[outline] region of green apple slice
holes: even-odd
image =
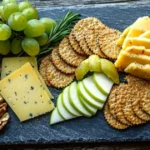
[[[64,120],[60,115],[58,112],[57,106],[52,112],[50,118],[50,125],[58,123],[64,121]]]
[[[84,86],[84,87],[88,94],[96,100],[103,103],[106,101],[107,97],[107,96],[100,91],[96,85],[93,80],[93,78],[94,77],[90,76],[86,78],[82,81]]]
[[[69,86],[69,95],[70,101],[73,107],[80,113],[84,116],[89,117],[93,116],[92,115],[82,104],[79,98],[77,90],[77,84],[78,83],[74,82]]]
[[[95,115],[98,109],[94,107],[88,103],[81,97],[78,98],[82,101],[81,102],[86,109],[93,115]]]
[[[112,87],[114,83],[113,81],[104,74],[102,73],[94,73],[93,76],[94,83],[97,85],[98,89],[104,93],[104,94],[108,95],[109,94]]]
[[[69,95],[69,86],[67,87],[63,90],[62,97],[63,106],[65,107],[68,112],[75,116],[82,116],[82,114],[77,111],[76,110],[71,104],[70,102]]]
[[[89,70],[92,72],[101,72],[101,61],[99,57],[100,56],[95,55],[91,55],[88,59],[89,59]]]
[[[79,95],[88,103],[94,107],[100,110],[103,108],[104,103],[102,103],[96,100],[88,94],[84,87],[83,83],[81,82],[79,82],[77,87],[79,92]]]
[[[88,59],[85,60],[81,62],[81,63],[77,68],[75,72],[76,79],[78,80],[82,80],[85,75],[86,75],[89,70],[89,63]]]
[[[66,120],[72,119],[76,117],[76,116],[73,115],[68,112],[63,105],[62,100],[62,95],[61,93],[57,99],[57,105],[56,103],[58,110],[58,112],[63,119]]]
[[[110,79],[112,79],[113,82],[117,84],[121,83],[120,82],[119,79],[119,75],[117,69],[116,69],[114,64],[110,61],[105,59],[101,59],[101,66],[102,72],[106,74]]]

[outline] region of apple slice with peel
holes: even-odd
[[[69,95],[69,86],[67,87],[63,90],[62,97],[62,99],[63,105],[68,112],[73,115],[79,117],[77,116],[82,116],[82,114],[77,111],[76,110],[71,104],[70,102]]]
[[[94,107],[88,103],[81,97],[78,98],[80,99],[83,106],[93,115],[95,115],[98,109]]]
[[[89,63],[88,59],[85,60],[81,62],[81,63],[77,68],[75,72],[76,79],[78,80],[82,80],[85,75],[86,75],[89,70]]]
[[[85,89],[88,94],[95,99],[100,102],[105,103],[106,99],[107,99],[107,95],[103,94],[98,88],[94,82],[93,80],[93,76],[90,76],[86,78],[82,81]]]
[[[104,103],[102,103],[98,101],[89,95],[85,89],[82,81],[78,82],[78,83],[77,87],[79,92],[79,96],[80,96],[88,103],[90,103],[88,104],[100,110],[103,108]]]
[[[62,94],[60,94],[57,99],[57,105],[56,103],[58,111],[58,112],[63,119],[66,120],[72,119],[76,117],[76,116],[73,115],[68,112],[70,111],[67,111],[63,105],[62,100]]]
[[[58,123],[64,121],[64,120],[60,115],[58,111],[57,106],[52,112],[50,118],[50,125]]]
[[[117,84],[121,83],[120,82],[119,79],[119,75],[117,69],[116,69],[114,64],[110,61],[105,59],[101,59],[101,68],[103,73],[107,75],[110,79],[112,79],[113,82]]]
[[[89,70],[92,72],[101,72],[101,62],[99,56],[95,55],[90,55],[92,56],[89,56],[88,60],[89,58]]]
[[[82,106],[81,100],[79,98],[77,90],[77,84],[78,83],[74,82],[69,86],[69,95],[70,101],[73,107],[80,113],[84,116],[89,117],[93,116],[92,115],[84,106],[83,104]]]
[[[114,83],[113,81],[104,74],[102,73],[94,73],[93,76],[94,83],[97,85],[98,89],[104,93],[104,94],[108,95],[109,94],[112,87]]]

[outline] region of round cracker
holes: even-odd
[[[71,74],[72,75],[67,75],[63,73],[56,69],[56,68],[51,61],[50,62],[47,67],[47,78],[50,83],[53,87],[59,88],[63,88],[70,84],[73,80],[74,78],[74,73],[73,75]]]
[[[82,56],[76,53],[73,49],[69,43],[69,41],[67,37],[65,37],[61,42],[59,46],[59,53],[61,58],[68,64],[73,66],[78,67],[83,60],[86,59],[86,56]]]
[[[91,50],[89,48],[86,42],[84,35],[88,29],[96,29],[103,25],[104,27],[104,25],[101,21],[96,18],[92,17],[89,17],[81,20],[74,26],[73,31],[74,35],[76,39],[79,43],[79,44],[82,48],[85,53],[85,54],[90,55],[92,55],[93,54]]]
[[[54,49],[53,50],[51,54],[51,59],[56,68],[60,71],[66,74],[70,74],[74,73],[76,68],[67,64],[67,63],[64,62],[66,61],[62,61],[64,60],[60,58],[58,50],[59,50],[58,47]]]
[[[137,93],[136,97],[138,97],[132,101],[132,106],[133,110],[137,116],[143,120],[148,121],[150,121],[150,115],[146,113],[146,112],[141,109],[140,102],[141,101],[146,98],[140,95],[142,94],[140,93],[141,92]],[[149,107],[150,109],[150,104]]]
[[[85,34],[84,35],[86,42],[91,51],[95,54],[103,58],[106,58],[106,54],[105,56],[104,54],[101,50],[99,46],[97,37],[99,32],[98,30],[89,30],[91,29],[87,30]]]
[[[124,100],[125,98],[123,105],[123,111],[124,115],[128,121],[130,121],[133,125],[137,125],[145,123],[145,121],[144,121],[137,116],[134,112],[132,108],[132,101],[136,99],[136,94],[139,92],[137,88],[133,87],[134,86],[127,85],[127,87],[126,85],[127,89],[124,95]]]
[[[51,86],[50,82],[47,80],[46,71],[47,71],[47,67],[50,62],[50,56],[48,55],[44,57],[41,61],[39,68],[40,75],[41,75],[43,79],[46,84],[46,85]]]
[[[72,47],[77,53],[81,55],[85,55],[84,51],[83,50],[80,46],[78,42],[75,38],[73,32],[73,30],[69,35],[69,41]]]
[[[128,125],[122,124],[124,123],[119,122],[115,116],[111,114],[110,109],[108,103],[106,103],[104,109],[104,115],[106,120],[108,124],[117,129],[121,129],[120,130],[128,128]]]
[[[112,30],[111,28],[106,31],[108,32],[100,32],[99,37],[99,45],[101,50],[109,59],[116,60],[120,52],[121,48],[122,47],[117,46],[116,42],[120,36],[121,34],[121,32],[117,30],[113,29]]]

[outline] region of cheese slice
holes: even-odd
[[[51,100],[45,89],[42,84],[34,69],[33,68],[30,63],[27,63],[24,65],[19,69],[15,71],[0,81],[0,93],[4,98],[8,104],[15,113],[21,122],[38,116],[46,113],[51,111],[54,107],[54,105]]]
[[[150,64],[143,65],[141,64],[135,63],[131,63],[130,65],[125,68],[125,72],[126,72],[134,76],[148,80],[150,80]]]
[[[150,39],[138,37],[134,38],[127,38],[126,42],[124,42],[122,48],[125,50],[127,47],[132,46],[143,46],[147,49],[150,49]]]
[[[147,49],[143,46],[131,46],[127,48],[126,48],[125,52],[126,51],[133,54],[138,54],[150,56],[150,49]]]
[[[130,64],[134,62],[138,62],[137,63],[145,65],[146,64],[150,64],[150,57],[146,55],[137,54],[133,54],[128,52],[124,50],[122,50],[119,55],[118,58],[115,63],[115,67],[119,69],[120,71],[124,71],[125,68]]]
[[[2,68],[1,79],[5,78],[8,75],[18,69],[23,65],[28,62],[30,63],[35,70],[37,75],[39,78],[43,86],[47,92],[50,98],[54,98],[53,97],[50,91],[46,85],[43,79],[38,71],[37,62],[36,57],[11,57],[9,58],[4,58],[2,61]]]

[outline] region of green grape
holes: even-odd
[[[8,20],[8,24],[10,27],[12,29],[16,31],[20,31],[24,30],[27,25],[27,20],[25,16],[21,13],[20,12],[16,12],[16,13],[11,14]]]
[[[9,3],[17,3],[16,0],[3,0],[2,3],[2,5],[7,5]]]
[[[22,42],[22,47],[25,52],[30,56],[35,56],[39,53],[40,49],[39,43],[33,38],[26,37]]]
[[[21,46],[22,40],[18,38],[14,38],[12,42],[11,43],[11,52],[14,54],[19,54],[22,50],[22,44]]]
[[[38,10],[37,12],[36,8],[35,8],[29,7],[31,8],[24,9],[22,12],[22,14],[24,14],[27,20],[36,19],[38,19]]]
[[[22,1],[24,2],[21,2],[18,4],[19,8],[20,13],[21,12],[25,9],[31,7],[32,7],[30,2],[26,1]]]
[[[7,55],[10,51],[10,41],[8,40],[4,41],[0,41],[0,54],[3,55]]]
[[[4,6],[3,12],[3,16],[6,21],[7,21],[9,17],[12,13],[17,12],[19,11],[18,6],[17,4],[13,3],[8,3],[8,4]]]
[[[45,31],[44,25],[38,20],[34,19],[30,20],[29,20],[25,29],[24,30],[24,34],[28,37],[37,37],[42,35]]]
[[[3,19],[3,10],[4,6],[0,6],[0,18]]]
[[[8,39],[11,35],[11,30],[9,26],[5,24],[0,24],[0,40],[3,41]]]
[[[52,19],[48,18],[44,17],[46,18],[41,18],[40,21],[44,24],[45,30],[45,31],[49,36],[50,30],[51,32],[52,28],[56,26],[56,22]]]
[[[4,24],[4,22],[2,21],[0,21],[0,24]]]
[[[44,32],[41,36],[37,37],[36,38],[36,39],[38,42],[40,46],[45,46],[43,45],[47,44],[48,40],[48,35]]]

